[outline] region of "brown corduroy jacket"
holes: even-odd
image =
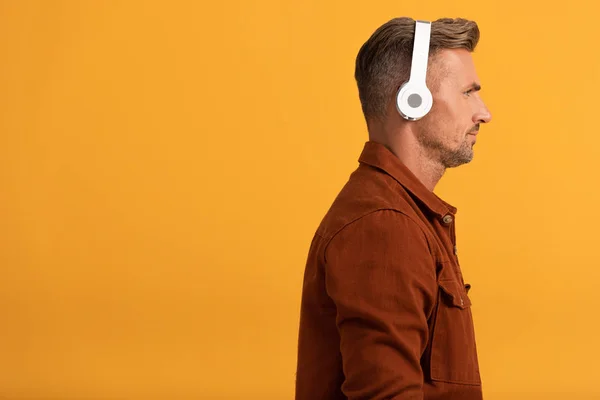
[[[426,188],[394,154],[381,144],[371,141],[365,144],[359,163],[320,224],[310,246],[304,277],[302,292],[295,400],[479,400],[483,398],[471,310],[471,302],[467,293],[470,287],[464,282],[456,253],[455,220],[456,209]]]

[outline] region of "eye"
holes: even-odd
[[[468,98],[470,95],[473,91],[473,89],[470,89],[464,92],[463,92]]]

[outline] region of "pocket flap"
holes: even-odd
[[[471,306],[471,302],[469,298],[466,293],[465,287],[456,280],[445,280],[438,282],[440,287],[445,294],[449,297],[453,305],[462,309],[464,309]]]

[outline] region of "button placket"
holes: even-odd
[[[453,215],[449,213],[442,217],[442,220],[443,224],[447,226],[449,230],[449,234],[452,247],[452,251],[458,263],[458,252],[455,235],[454,229],[455,227],[455,219]]]

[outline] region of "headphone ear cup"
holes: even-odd
[[[398,90],[396,97],[396,106],[397,110],[403,118],[408,119],[408,117],[406,113],[408,112],[404,104],[403,99],[405,97],[406,87],[408,83],[409,82],[406,82],[402,84]]]
[[[411,121],[415,121],[420,119],[430,111],[432,104],[432,95],[428,88],[424,85],[419,85],[411,84],[410,81],[403,84],[398,91],[396,98],[397,109],[403,118]]]

